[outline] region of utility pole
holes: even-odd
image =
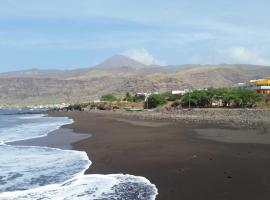
[[[148,99],[149,95],[147,93],[145,99],[147,109],[148,111]]]
[[[189,93],[189,110],[191,108],[190,97],[190,90]]]
[[[147,111],[148,109],[148,95],[147,97]]]
[[[151,95],[147,94],[147,109],[149,109],[149,96]]]

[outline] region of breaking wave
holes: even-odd
[[[107,199],[114,200],[130,199],[135,200],[154,200],[157,194],[157,188],[150,181],[143,177],[122,174],[102,175],[84,175],[85,171],[90,167],[91,162],[85,152],[70,150],[66,150],[44,147],[18,146],[13,146],[5,144],[8,142],[46,136],[48,133],[57,129],[63,125],[73,123],[71,119],[63,117],[59,118],[49,117],[43,114],[11,115],[0,115],[0,200],[11,200],[15,199],[20,200],[39,199],[54,200],[52,199],[63,200],[103,200]]]

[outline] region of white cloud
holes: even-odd
[[[246,64],[265,65],[269,65],[270,63],[270,61],[266,59],[261,55],[261,51],[257,49],[253,50],[252,51],[244,47],[234,47],[227,49],[223,50],[219,50],[220,55],[222,56],[225,61],[226,62],[231,63],[242,64]]]
[[[151,64],[161,65],[165,65],[165,63],[164,61],[160,61],[154,58],[154,56],[147,51],[147,50],[143,48],[144,49],[132,49],[122,53],[122,55],[124,55],[137,61],[147,65],[153,65]]]

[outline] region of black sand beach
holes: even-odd
[[[77,133],[82,133],[91,134],[91,137],[80,141],[73,144],[73,148],[77,150],[86,151],[90,159],[93,163],[87,173],[96,174],[113,174],[118,173],[131,174],[145,177],[157,186],[159,193],[157,199],[164,200],[270,200],[270,145],[264,142],[264,144],[250,143],[253,134],[254,142],[260,133],[268,136],[261,139],[266,141],[268,137],[269,129],[261,128],[252,130],[243,128],[239,129],[227,126],[212,124],[203,125],[194,123],[186,124],[178,122],[174,123],[166,122],[142,121],[119,116],[114,114],[106,113],[102,114],[82,112],[60,112],[58,113],[52,113],[53,116],[67,116],[75,120],[75,124],[63,126],[73,130]],[[221,129],[223,137],[226,132],[230,135],[230,139],[217,141],[209,140],[209,134],[206,139],[202,139],[203,131],[210,129],[216,133]],[[247,131],[249,140],[240,141],[238,136],[234,141],[234,134],[240,134],[244,136]],[[213,134],[210,137],[218,138],[219,134]],[[202,131],[199,138],[196,131]]]
[[[91,135],[90,134],[86,134],[74,133],[72,129],[69,129],[61,128],[57,130],[50,133],[45,137],[36,138],[25,140],[7,143],[7,144],[14,145],[36,146],[43,146],[53,148],[68,149],[72,149],[72,144],[78,141],[91,137]]]

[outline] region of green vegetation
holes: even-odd
[[[201,108],[221,107],[240,108],[254,107],[260,103],[269,104],[270,100],[270,95],[264,95],[260,94],[255,91],[247,89],[241,88],[210,88],[203,90],[195,90],[184,95],[174,95],[169,91],[159,94],[153,94],[148,97],[146,101],[144,96],[135,96],[128,92],[125,95],[122,99],[130,103],[144,103],[144,107],[151,109],[166,104],[168,101],[171,102],[171,107],[176,108],[186,107]],[[118,101],[117,97],[111,94],[106,94],[101,97],[101,101],[110,101],[108,102]]]
[[[134,102],[134,97],[128,92],[127,92],[124,97],[123,100],[126,101],[130,102]]]
[[[180,94],[174,95],[173,96],[172,92],[168,91],[165,92],[161,94],[167,101],[175,101],[181,99],[182,96]]]
[[[144,107],[148,109],[155,108],[161,105],[163,105],[167,103],[167,101],[163,95],[159,94],[153,94],[149,96],[146,101],[144,105]]]
[[[189,105],[193,107],[205,107],[209,105],[207,94],[203,91],[193,91],[195,92],[191,92],[185,95],[181,98],[181,105],[184,107],[188,107]]]
[[[145,100],[145,96],[134,96],[133,98],[134,102],[144,102]]]
[[[177,100],[175,101],[171,104],[172,109],[173,108],[177,108],[181,107],[181,103],[180,100]]]
[[[192,92],[185,94],[181,99],[181,105],[184,107],[189,107],[189,103],[191,107],[211,107],[215,106],[222,107],[254,107],[256,103],[262,101],[263,97],[263,96],[255,91],[247,89],[241,88],[210,88],[206,90],[196,90]]]
[[[135,96],[137,95],[132,95],[131,93],[127,92],[123,98],[124,101],[131,102],[143,102],[145,100],[145,96],[143,95]]]
[[[112,94],[106,94],[101,97],[101,101],[111,101],[111,102],[119,100],[118,99],[118,98]]]
[[[266,94],[264,97],[265,101],[266,104],[270,104],[270,94]]]

